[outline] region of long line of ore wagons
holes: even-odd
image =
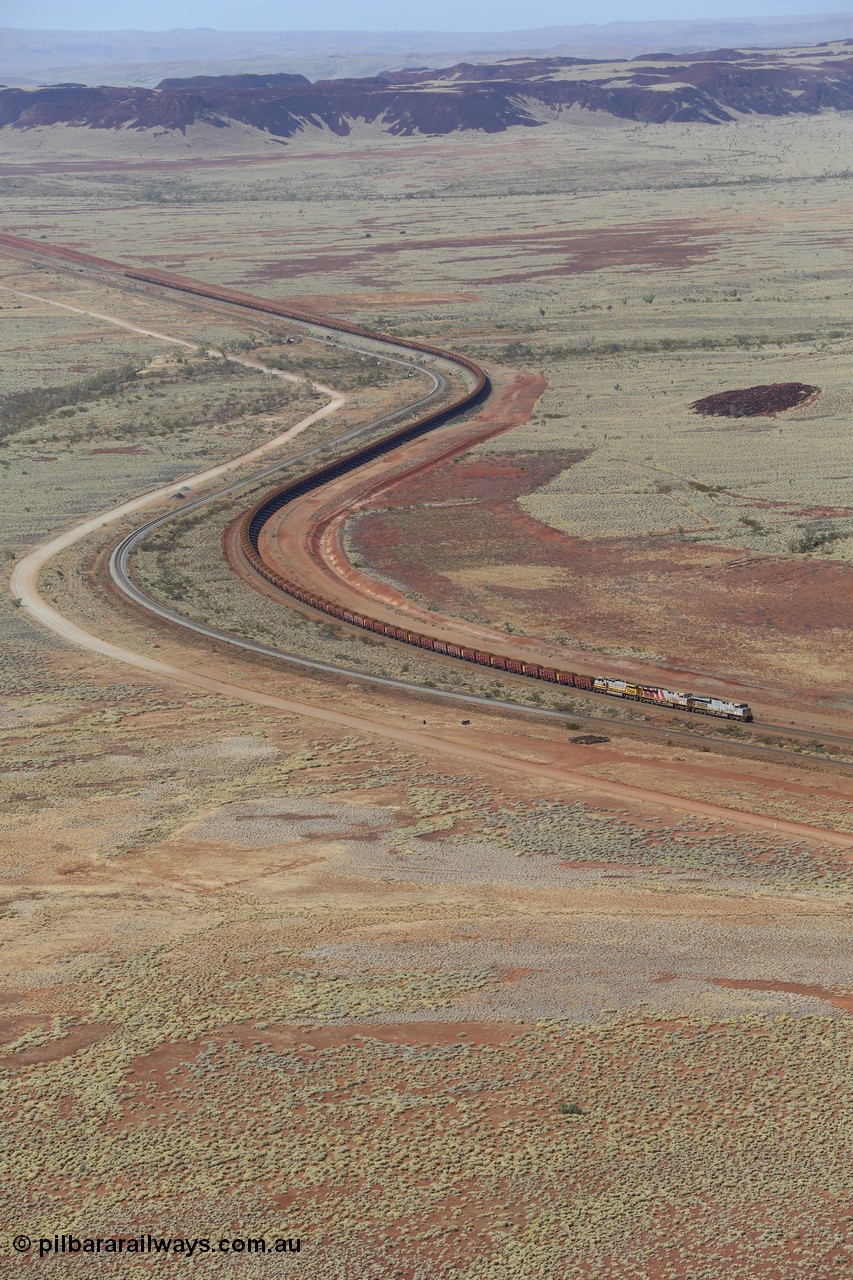
[[[491,389],[485,370],[468,358],[411,339],[391,338],[341,320],[322,317],[232,291],[217,289],[154,269],[144,272],[124,270],[128,278],[299,321],[403,347],[453,363],[474,375],[475,385],[454,402],[432,412],[379,441],[370,444],[268,495],[245,515],[240,526],[240,548],[249,565],[275,587],[304,604],[351,625],[441,655],[541,681],[695,713],[736,720],[753,721],[748,704],[678,692],[623,679],[571,672],[464,646],[404,628],[347,609],[337,603],[314,594],[270,569],[259,553],[259,536],[264,524],[287,503],[433,429],[475,406]]]
[[[353,611],[313,593],[275,572],[261,559],[259,553],[241,538],[241,548],[249,564],[272,585],[304,604],[346,623],[394,640],[439,654],[498,670],[551,683],[696,713],[750,722],[754,718],[748,704],[682,693],[621,679],[571,672],[460,645],[405,628]]]

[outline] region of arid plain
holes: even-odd
[[[284,147],[247,133],[149,137],[68,128],[2,136],[1,185],[5,232],[268,296],[470,355],[495,375],[494,399],[443,436],[448,456],[430,468],[424,443],[373,493],[350,478],[320,507],[335,555],[312,568],[389,611],[594,672],[659,675],[677,687],[749,697],[758,719],[749,730],[501,680],[297,612],[234,571],[228,529],[269,483],[240,468],[243,489],[141,549],[135,575],[188,615],[332,664],[423,683],[421,697],[243,655],[154,621],[110,588],[105,560],[132,520],[118,521],[54,558],[41,578],[44,597],[89,633],[187,673],[167,680],[52,637],[9,597],[4,607],[3,1029],[5,1217],[15,1231],[300,1237],[300,1255],[264,1259],[264,1276],[349,1277],[836,1280],[850,1264],[851,857],[853,853],[851,355],[851,116],[643,127],[575,111],[544,128],[438,139],[316,134]],[[273,440],[340,393],[345,403],[278,449],[282,461],[413,399],[423,377],[320,342],[298,326],[140,287],[0,246],[4,547],[7,564],[88,517]],[[703,418],[688,405],[717,391],[788,380],[821,388],[811,403],[770,418]],[[186,1260],[99,1258],[86,1274],[178,1274]],[[444,689],[525,703],[529,713],[439,700]],[[299,549],[302,528],[282,523],[280,555]],[[212,1276],[258,1264],[209,1256]],[[572,718],[536,719],[536,702]]]

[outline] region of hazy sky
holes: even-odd
[[[853,0],[835,4],[832,0],[522,0],[432,0],[423,7],[397,0],[239,0],[134,0],[119,6],[108,0],[0,0],[0,26],[68,30],[162,29],[212,27],[222,30],[396,30],[497,31],[579,23],[823,14],[853,11]]]

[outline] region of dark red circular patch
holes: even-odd
[[[820,395],[820,388],[797,382],[789,382],[755,386],[750,388],[720,392],[695,401],[689,406],[694,412],[707,416],[743,417],[772,416],[781,411],[801,406]]]

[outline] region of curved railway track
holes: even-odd
[[[438,640],[354,614],[281,578],[262,561],[257,548],[258,535],[266,520],[289,501],[394,449],[467,412],[489,394],[488,375],[472,360],[414,340],[391,338],[341,320],[325,318],[234,291],[219,289],[161,271],[131,271],[121,264],[57,246],[47,246],[0,233],[0,243],[29,254],[48,256],[136,281],[291,320],[321,331],[329,340],[335,331],[377,344],[413,350],[465,370],[474,377],[474,385],[464,395],[405,426],[267,495],[244,515],[240,535],[241,551],[256,573],[304,605],[357,626],[375,630],[378,634],[455,658],[457,647]],[[110,577],[123,594],[147,612],[196,634],[266,658],[386,688],[447,701],[553,719],[579,718],[586,722],[633,729],[652,737],[675,739],[687,744],[706,744],[752,758],[803,761],[803,755],[782,748],[728,741],[676,729],[532,706],[528,704],[434,688],[427,689],[417,683],[376,675],[280,650],[189,619],[143,591],[130,576],[129,559],[136,546],[160,526],[301,461],[344,444],[419,409],[446,391],[446,381],[440,374],[418,362],[417,368],[432,379],[432,390],[414,402],[332,440],[263,469],[248,480],[237,481],[146,522],[122,540],[110,555]],[[591,691],[594,677],[576,673],[543,672],[539,666],[534,677]],[[513,675],[526,675],[523,662],[480,653],[467,661],[499,658],[499,663],[485,662]],[[765,724],[790,738],[815,737],[812,731]],[[810,755],[808,763],[837,770],[846,766]],[[853,740],[842,735],[821,733],[820,738],[850,747]],[[383,351],[378,358],[399,364],[406,362]]]
[[[399,448],[470,410],[490,393],[488,374],[473,360],[414,339],[388,339],[385,335],[341,320],[323,320],[324,327],[377,343],[388,343],[442,360],[474,377],[474,386],[454,401],[423,416],[387,436],[338,458],[268,494],[244,516],[240,531],[240,547],[245,561],[255,572],[280,591],[300,603],[350,625],[440,655],[543,682],[581,689],[615,694],[628,700],[732,720],[752,721],[752,714],[747,705],[684,695],[630,681],[629,685],[585,673],[573,672],[449,642],[429,634],[389,624],[364,613],[347,609],[336,601],[307,590],[297,580],[281,575],[263,560],[258,544],[263,525],[288,503]],[[225,291],[158,271],[124,271],[125,278],[176,289],[193,295],[303,322],[318,320],[305,312],[231,291]]]

